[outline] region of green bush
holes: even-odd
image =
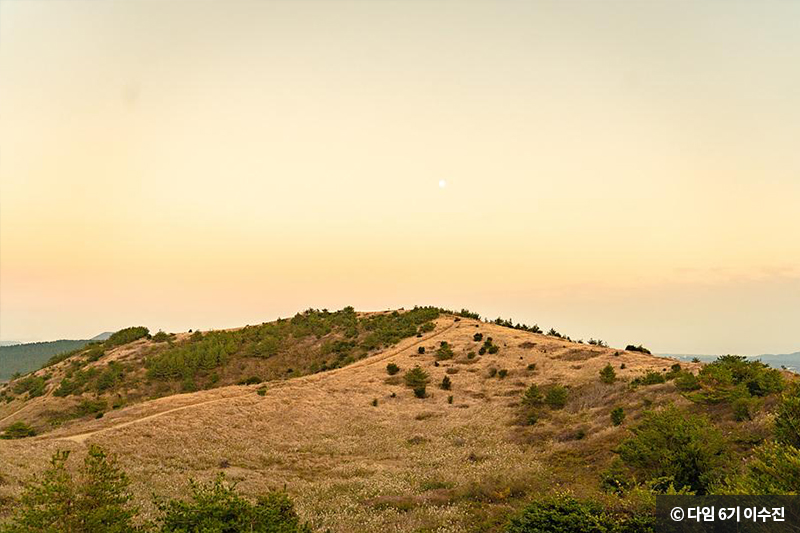
[[[37,435],[36,431],[29,425],[23,421],[17,421],[6,427],[0,435],[0,439],[18,439]]]
[[[698,381],[696,376],[692,373],[687,371],[682,371],[676,374],[674,379],[674,383],[677,389],[683,391],[687,392],[696,390],[700,388],[700,385]]]
[[[426,389],[426,385],[418,385],[413,388],[414,395],[418,398],[423,399],[427,397]]]
[[[66,451],[55,452],[50,462],[50,466],[41,477],[28,484],[6,530],[10,533],[74,532],[79,533],[132,533],[137,530],[133,523],[135,510],[131,505],[132,496],[129,491],[129,481],[125,473],[117,466],[116,461],[99,448],[92,444],[76,476],[65,466],[70,454]]]
[[[152,337],[152,341],[159,343],[168,341],[174,336],[172,335],[164,332],[160,330]]]
[[[534,407],[541,405],[543,402],[543,395],[539,388],[536,384],[532,384],[525,392],[523,395],[522,401],[523,405]]]
[[[448,376],[444,376],[444,377],[441,383],[440,388],[444,390],[451,390],[452,384],[451,380]]]
[[[693,415],[680,410],[672,405],[661,410],[647,412],[637,426],[632,429],[633,436],[622,443],[617,450],[621,459],[641,480],[652,480],[656,478],[669,478],[677,490],[686,489],[702,494],[706,494],[713,482],[718,480],[722,469],[726,463],[727,443],[721,433],[703,416]]]
[[[625,413],[623,407],[617,407],[611,410],[610,416],[612,423],[615,427],[621,425],[625,418]]]
[[[752,457],[746,464],[743,472],[727,480],[726,486],[721,492],[740,494],[773,495],[797,495],[800,491],[800,450],[793,446],[776,443],[766,443],[755,449]]]
[[[400,367],[394,363],[388,363],[386,369],[387,373],[390,375],[394,375],[398,373],[400,371]]]
[[[27,392],[30,398],[33,398],[41,396],[45,393],[47,382],[47,378],[44,376],[29,375],[24,378],[16,380],[11,387],[11,389],[14,393],[19,395]]]
[[[607,384],[612,384],[616,379],[616,372],[611,364],[607,364],[599,373],[601,381]]]
[[[553,409],[561,409],[566,405],[568,397],[568,389],[561,385],[553,385],[545,394],[544,402]]]
[[[796,448],[800,448],[800,385],[794,385],[791,390],[784,394],[776,409],[775,426],[774,431],[776,440],[780,443],[792,446]]]
[[[420,366],[415,366],[414,368],[406,372],[404,376],[404,380],[406,385],[411,388],[424,387],[429,381],[429,377],[428,373],[423,370]]]
[[[732,401],[731,404],[735,420],[740,421],[752,420],[754,414],[758,406],[758,399],[748,396],[742,396]]]
[[[503,379],[508,376],[508,370],[506,369],[500,369],[498,372],[498,378]]]
[[[159,515],[156,520],[160,533],[201,533],[205,532],[234,533],[238,532],[259,533],[301,533],[310,532],[309,528],[300,521],[288,496],[282,492],[270,492],[253,502],[241,496],[237,491],[235,485],[228,483],[221,474],[215,481],[206,483],[190,482],[191,492],[188,501],[174,500],[158,505]]]
[[[112,347],[129,343],[144,337],[149,337],[149,332],[148,328],[141,326],[136,327],[131,327],[125,328],[114,333],[105,342],[106,347]]]
[[[424,346],[420,346],[419,348],[418,346],[418,354],[421,355],[425,354],[426,350]]]
[[[646,386],[665,383],[667,378],[661,373],[653,370],[649,370],[642,376],[638,377],[631,381],[631,386],[635,387],[638,386]]]
[[[641,345],[634,345],[630,344],[626,346],[626,351],[633,351],[642,353],[647,354],[651,354],[650,350],[649,350]]]
[[[650,514],[638,513],[630,516],[612,513],[596,502],[589,500],[580,500],[568,495],[560,494],[535,501],[511,518],[505,530],[505,533],[653,533],[656,519]]]
[[[451,359],[454,357],[454,353],[452,349],[448,343],[443,340],[440,346],[436,352],[436,358],[438,361]]]
[[[473,336],[473,340],[476,342],[481,342],[479,341],[483,340],[483,334],[481,333],[475,333]]]

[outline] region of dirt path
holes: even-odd
[[[428,336],[424,336],[409,344],[356,362],[350,365],[325,372],[297,378],[281,382],[271,388],[279,388],[300,383],[315,383],[329,378],[344,370],[350,371],[371,366],[380,363],[405,351],[436,338],[456,326],[454,322],[444,328]],[[50,440],[67,440],[78,443],[83,443],[89,438],[95,435],[109,431],[119,429],[150,420],[172,413],[224,401],[233,400],[254,394],[250,388],[248,391],[238,395],[208,400],[170,409],[104,428],[78,434],[65,436],[49,437]]]

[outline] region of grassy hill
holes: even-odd
[[[4,467],[0,498],[9,513],[29,475],[44,468],[52,452],[65,448],[82,457],[88,445],[100,445],[116,455],[131,479],[133,494],[144,519],[155,515],[152,494],[165,498],[185,495],[188,477],[207,482],[222,473],[249,497],[285,487],[302,519],[316,531],[511,531],[508,520],[525,507],[562,490],[597,503],[617,517],[647,516],[655,493],[669,489],[698,492],[748,490],[749,473],[773,446],[783,446],[791,431],[780,433],[780,421],[790,410],[793,375],[730,357],[711,364],[682,363],[644,353],[576,342],[508,322],[485,323],[471,315],[430,308],[384,313],[358,313],[350,308],[335,312],[309,310],[290,319],[227,331],[151,335],[141,327],[124,330],[102,344],[88,346],[0,390],[0,429],[24,422],[38,435],[0,442],[0,462]],[[793,482],[777,480],[774,490]]]
[[[8,380],[16,373],[25,374],[38,369],[51,357],[58,354],[71,351],[85,346],[89,340],[58,340],[56,341],[40,342],[0,346],[0,381]]]

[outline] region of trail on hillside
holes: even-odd
[[[452,323],[442,329],[430,335],[422,337],[407,345],[383,352],[372,357],[365,358],[350,365],[325,372],[292,379],[277,384],[272,388],[278,388],[299,383],[314,383],[328,378],[342,371],[363,368],[380,363],[388,358],[396,356],[402,352],[434,339],[456,326],[456,323]],[[111,426],[73,435],[46,437],[42,437],[49,440],[67,440],[81,444],[85,442],[88,438],[101,433],[126,427],[180,411],[220,402],[237,399],[253,395],[253,391],[250,389],[242,394],[198,402],[148,415]]]

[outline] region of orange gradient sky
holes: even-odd
[[[660,352],[749,354],[800,351],[800,2],[635,2],[163,1],[0,0],[0,339],[20,341],[86,337],[134,324],[172,331],[229,327],[269,320],[309,307],[380,309],[434,303],[556,328],[575,338],[599,337],[617,346],[635,341]]]

